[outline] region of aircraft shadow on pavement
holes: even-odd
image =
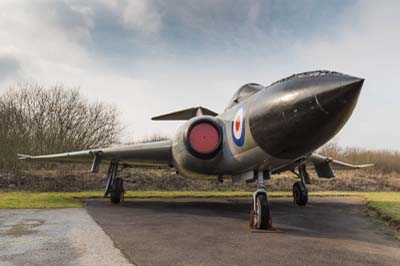
[[[290,199],[271,199],[271,206],[273,217],[273,226],[283,231],[284,235],[303,236],[334,239],[350,239],[360,241],[370,241],[374,234],[385,234],[389,237],[393,237],[392,232],[384,227],[382,223],[367,215],[366,208],[363,204],[352,201],[329,199],[310,200],[309,206],[303,207],[295,206]],[[92,200],[86,201],[88,205],[89,213],[93,213],[92,210],[97,209],[97,213],[104,211],[112,215],[122,214],[127,219],[136,219],[142,215],[158,215],[161,217],[166,215],[206,217],[210,220],[223,218],[231,221],[224,223],[224,225],[235,226],[244,230],[240,225],[247,224],[249,217],[250,199],[178,199],[174,200],[166,199],[127,199],[122,204],[115,206],[104,200]],[[182,221],[173,221],[176,222],[185,222],[184,218]]]

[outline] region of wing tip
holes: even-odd
[[[361,165],[358,165],[359,168],[366,168],[375,166],[375,164],[365,164]]]
[[[31,155],[21,154],[17,154],[17,159],[20,160],[25,160],[30,159],[33,157]]]

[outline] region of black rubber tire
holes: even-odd
[[[306,187],[302,182],[298,181],[294,183],[293,188],[293,197],[295,205],[304,206],[307,204],[308,200],[308,192]]]
[[[115,204],[119,204],[120,203],[122,198],[122,194],[124,191],[123,186],[123,182],[122,178],[116,178],[112,185],[111,191],[110,194],[110,201]]]
[[[257,212],[253,212],[250,217],[254,220],[249,223],[256,229],[268,229],[272,227],[272,218],[269,203],[268,198],[265,193],[261,193],[257,195],[255,204],[256,204],[256,206]]]

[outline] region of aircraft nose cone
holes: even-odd
[[[363,79],[342,74],[329,72],[329,74],[320,74],[298,75],[268,87],[254,99],[250,113],[250,129],[256,143],[266,152],[275,157],[285,159],[294,159],[313,151],[331,139],[344,125],[352,114],[364,81]]]

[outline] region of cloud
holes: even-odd
[[[113,12],[115,16],[119,18],[120,22],[123,26],[126,29],[143,33],[155,33],[159,32],[162,26],[162,16],[156,5],[154,1],[150,0],[149,1],[133,0],[125,0],[121,1],[117,0],[106,0],[101,3],[112,12]]]
[[[18,78],[18,73],[20,69],[20,64],[16,58],[11,55],[4,54],[0,54],[0,82],[4,82],[5,80]]]
[[[157,9],[153,6],[151,1],[145,1],[135,0],[133,1],[128,1],[124,7],[122,14],[124,25],[129,29],[144,32],[149,32],[151,33],[159,31],[162,25],[161,20],[161,15]]]
[[[73,67],[77,67],[90,60],[85,50],[81,47],[83,32],[89,32],[90,23],[78,23],[78,17],[84,17],[87,15],[82,14],[65,5],[57,4],[53,1],[24,2],[20,1],[2,1],[0,4],[0,23],[2,26],[0,29],[0,53],[7,53],[12,54],[19,59],[25,70],[30,71],[43,63],[49,64],[68,65]],[[65,19],[74,15],[75,24]]]

